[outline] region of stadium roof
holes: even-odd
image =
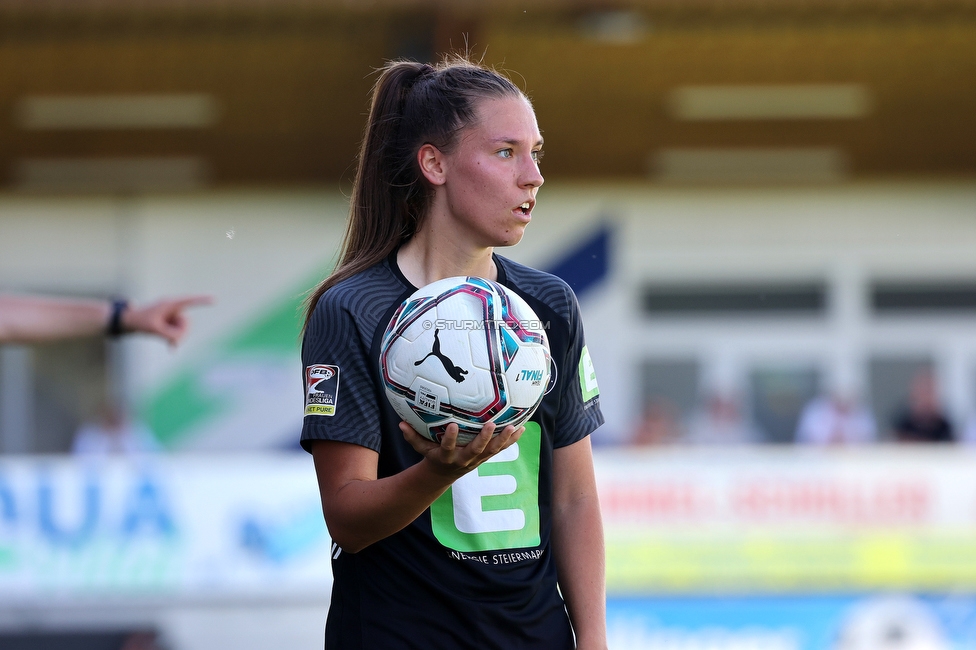
[[[547,140],[546,175],[552,179],[723,180],[738,176],[822,180],[900,175],[972,176],[976,169],[976,0],[648,0],[623,4],[580,0],[425,2],[417,0],[141,0],[0,0],[0,188],[53,188],[72,179],[159,177],[162,184],[251,185],[334,184],[349,179],[375,68],[396,56],[428,60],[464,47],[510,73],[532,98]]]

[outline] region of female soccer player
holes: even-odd
[[[517,244],[529,222],[543,178],[538,167],[542,143],[533,108],[523,93],[502,75],[458,57],[435,66],[397,61],[384,67],[374,89],[351,202],[351,212],[339,266],[311,295],[303,348],[307,405],[301,442],[313,455],[326,522],[333,540],[334,583],[324,642],[328,649],[606,649],[603,534],[588,435],[603,423],[575,296],[562,280],[495,255],[493,247]],[[380,339],[397,306],[420,286],[451,276],[479,276],[494,280],[522,296],[548,326],[548,335],[558,380],[526,427],[497,431],[490,423],[466,446],[457,445],[457,428],[452,424],[439,444],[428,441],[399,420],[385,396],[378,370]]]

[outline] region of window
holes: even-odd
[[[762,431],[767,442],[780,443],[793,442],[800,414],[805,405],[818,394],[820,383],[820,373],[817,368],[805,365],[796,366],[756,367],[750,373],[750,388],[752,413],[755,423]]]
[[[876,315],[908,315],[922,313],[968,312],[976,314],[976,281],[920,282],[881,282],[874,283],[871,289],[871,307]]]
[[[823,282],[814,281],[805,283],[695,284],[651,285],[644,288],[642,299],[642,305],[645,312],[653,316],[746,315],[757,314],[762,315],[791,314],[807,316],[821,316],[825,313],[827,289]]]
[[[95,416],[100,406],[106,403],[108,395],[107,385],[106,342],[100,338],[87,338],[31,346],[13,345],[0,345],[0,453],[64,453],[70,450],[73,437],[80,425]]]

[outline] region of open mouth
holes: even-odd
[[[530,202],[526,201],[516,208],[516,211],[520,211],[524,215],[529,215],[531,212],[532,206]]]

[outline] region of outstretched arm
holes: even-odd
[[[558,572],[560,590],[565,600],[576,637],[578,650],[607,650],[605,568],[605,552],[603,528],[594,472],[590,438],[586,437],[574,444],[553,450],[553,535],[552,546]]]
[[[79,337],[100,335],[106,332],[112,312],[112,302],[100,300],[51,298],[32,296],[14,296],[0,295],[0,342],[32,343]],[[120,313],[120,323],[122,332],[137,332],[157,335],[175,346],[187,332],[188,324],[184,311],[189,307],[211,303],[211,299],[205,295],[168,300],[161,300],[143,307],[128,306]]]

